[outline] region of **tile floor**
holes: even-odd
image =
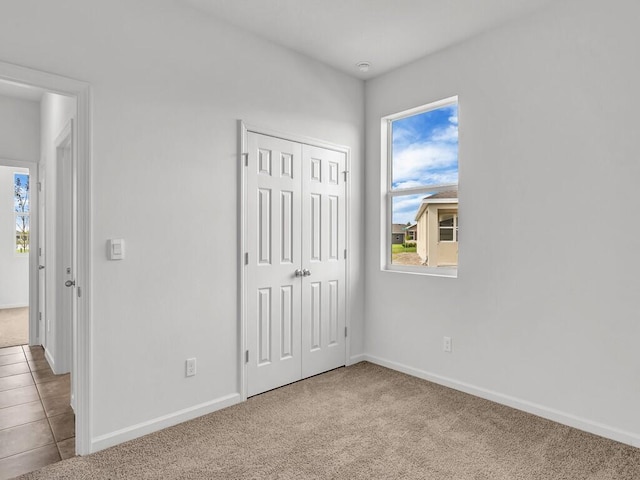
[[[75,455],[75,417],[70,405],[70,374],[54,375],[45,358],[43,348],[25,346],[0,348],[0,480],[7,479],[42,467]]]

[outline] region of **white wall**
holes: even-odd
[[[237,119],[294,134],[311,136],[352,147],[353,214],[351,225],[353,261],[352,351],[358,354],[362,347],[362,250],[362,201],[363,83],[310,60],[223,25],[170,0],[90,2],[71,0],[62,9],[47,0],[30,0],[4,5],[0,24],[0,60],[89,81],[93,87],[93,360],[92,376],[94,449],[140,434],[148,421],[152,430],[163,415],[169,424],[176,413],[215,406],[215,401],[232,397],[239,391],[237,281],[238,248],[232,236],[237,227]],[[106,261],[105,241],[113,236],[126,239],[127,259],[117,262]],[[184,378],[184,360],[192,356],[198,359],[198,376]]]
[[[24,169],[0,166],[0,308],[9,308],[29,305],[29,255],[15,255],[15,219],[13,213],[13,173],[29,171]],[[39,155],[40,115],[38,102],[4,96],[0,95],[0,165],[6,160],[34,163],[38,161]]]
[[[0,95],[0,159],[6,159],[34,163],[38,161],[40,153],[40,111],[39,102]]]
[[[0,309],[7,308],[25,307],[29,305],[29,254],[15,254],[15,242],[16,228],[13,203],[14,195],[14,173],[29,173],[29,169],[4,166],[0,166],[0,301]]]
[[[57,322],[66,320],[61,318],[61,306],[55,294],[54,286],[61,283],[59,268],[65,267],[57,265],[56,258],[58,232],[57,227],[60,223],[57,213],[56,208],[58,194],[57,189],[56,141],[71,119],[76,117],[77,104],[76,99],[45,92],[40,103],[41,115],[41,155],[40,160],[41,172],[44,171],[44,176],[41,180],[45,197],[45,216],[44,220],[45,236],[44,256],[40,259],[40,263],[45,265],[46,289],[45,306],[42,310],[43,315],[40,340],[46,350],[48,359],[55,373],[59,374],[69,372],[70,345],[56,335],[59,326]]]
[[[489,397],[640,446],[640,372],[638,271],[640,267],[638,208],[640,105],[640,70],[638,62],[640,3],[630,0],[577,0],[557,2],[534,16],[419,61],[366,83],[367,202],[366,301],[366,353],[374,360]],[[455,279],[380,272],[380,117],[459,94],[460,128],[460,214],[459,277]],[[453,354],[444,354],[441,346],[445,335],[453,337]]]

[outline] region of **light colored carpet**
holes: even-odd
[[[28,321],[29,307],[22,308],[0,309],[0,348],[11,346],[23,345],[28,343]]]
[[[640,480],[640,450],[598,437],[484,400],[368,363],[361,363],[351,367],[338,369],[252,398],[246,402],[86,457],[78,457],[55,464],[20,478],[27,479],[403,479],[508,480],[525,479]]]

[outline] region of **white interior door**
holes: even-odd
[[[247,361],[247,395],[251,396],[345,364],[345,261],[344,257],[346,220],[345,189],[342,173],[345,169],[346,154],[251,132],[247,136],[248,156],[246,178],[246,243],[245,278]]]
[[[248,396],[254,395],[301,379],[300,314],[301,310],[300,277],[296,277],[296,270],[301,267],[301,247],[299,239],[301,224],[301,161],[302,149],[300,144],[271,137],[250,133],[248,137],[249,152],[247,182],[247,250],[248,256],[246,294],[248,365]]]
[[[346,157],[344,153],[316,147],[304,145],[302,170],[303,186],[302,252],[304,277],[302,287],[302,377],[305,378],[341,366],[345,364],[345,268],[346,228],[345,187],[343,179]]]
[[[55,331],[56,343],[56,373],[71,372],[71,404],[75,411],[76,378],[73,348],[77,302],[76,279],[76,195],[77,189],[73,134],[73,122],[69,121],[56,141],[56,155],[58,183],[57,187],[57,236],[56,249],[57,259],[56,264],[57,274],[56,289],[59,293],[59,307],[56,317]]]
[[[75,193],[72,123],[68,123],[56,140],[56,209],[55,216],[56,220],[55,263],[54,267],[55,277],[55,285],[50,285],[49,294],[55,292],[56,308],[53,325],[49,328],[54,337],[55,365],[52,366],[56,374],[69,373],[72,369],[73,347],[72,338],[73,322],[76,304],[75,279],[75,216],[74,211]]]

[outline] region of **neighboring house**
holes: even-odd
[[[405,228],[405,242],[416,242],[418,237],[417,234],[417,223]]]
[[[409,242],[416,242],[417,238],[417,224],[412,225],[408,226],[405,224],[392,224],[392,244],[403,244]]]
[[[392,244],[403,244],[405,240],[405,234],[406,224],[397,224],[393,223],[392,226]]]
[[[455,266],[458,262],[458,198],[457,189],[438,193],[424,198],[416,215],[417,252],[426,266]]]

